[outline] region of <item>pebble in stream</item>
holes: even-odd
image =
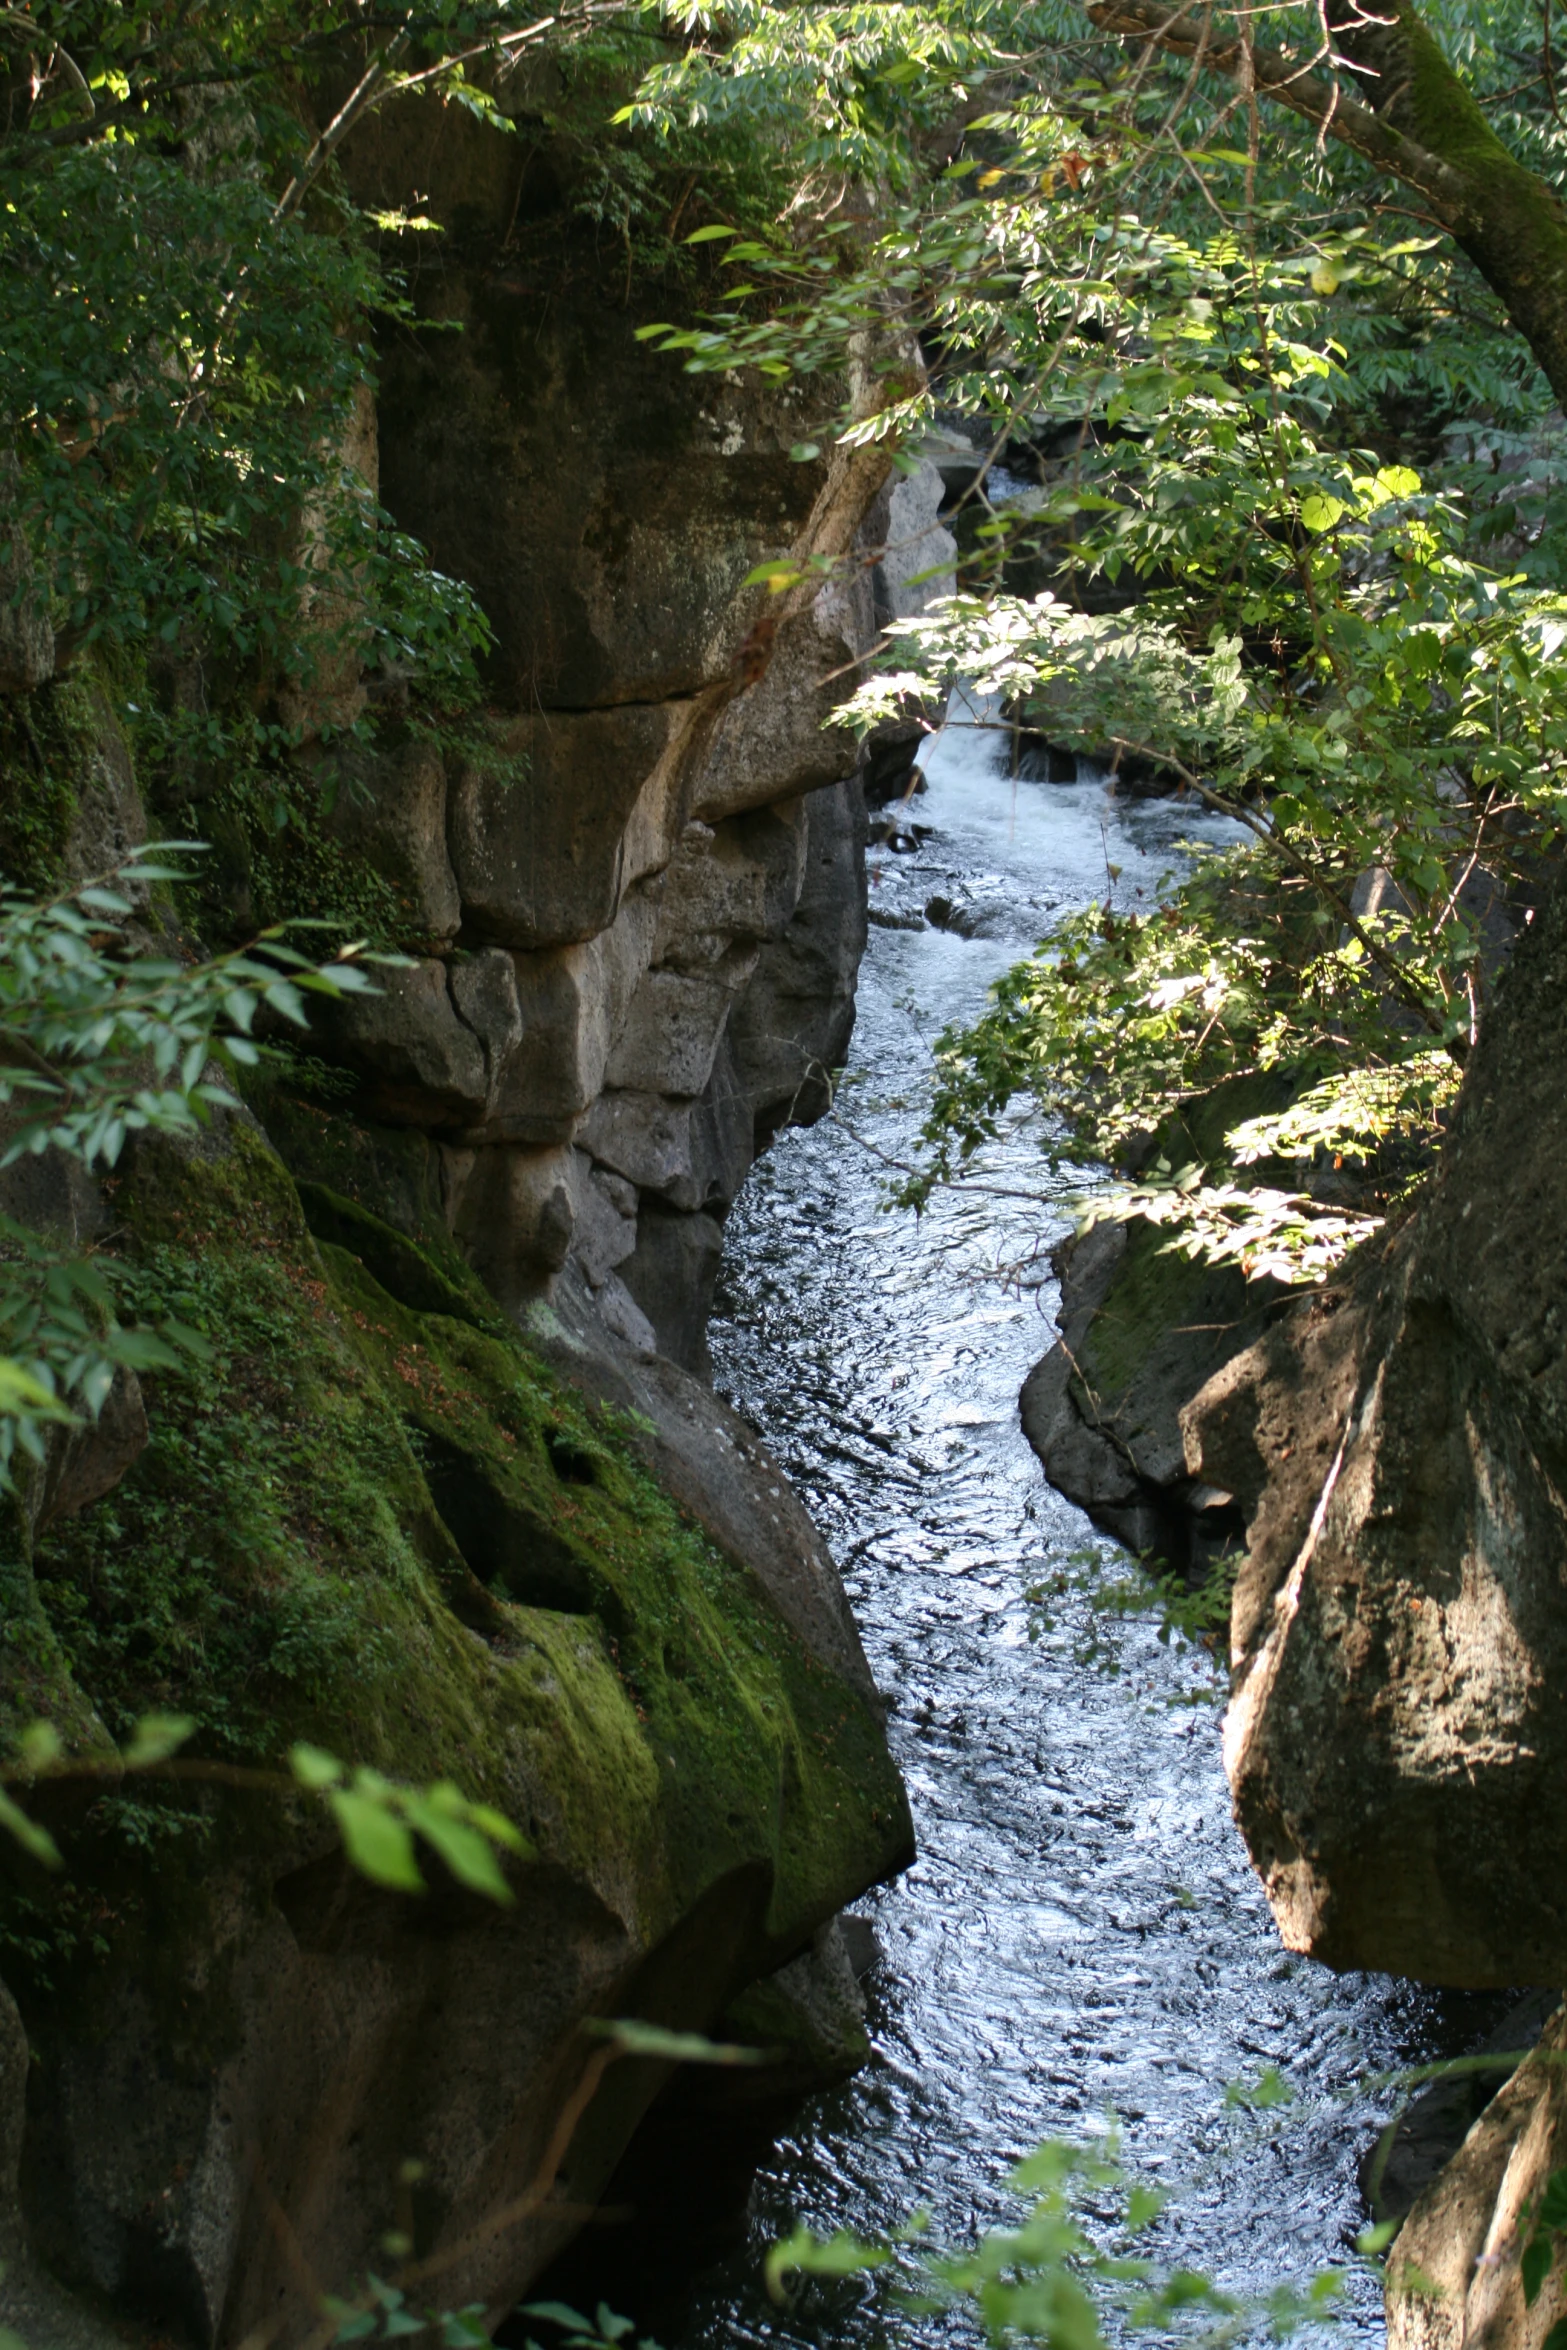
[[[747,2250],[697,2280],[662,2334],[672,2344],[932,2342],[968,2331],[960,2318],[891,2316],[859,2282],[781,2314],[760,2292],[760,2252],[795,2221],[882,2234],[923,2204],[939,2242],[1019,2211],[1001,2183],[1010,2164],[1043,2137],[1101,2132],[1113,2108],[1130,2165],[1173,2192],[1152,2248],[1247,2294],[1345,2259],[1363,2223],[1354,2163],[1390,2105],[1366,2076],[1455,2051],[1478,2033],[1473,2003],[1373,1977],[1339,1977],[1282,1951],[1229,1813],[1213,1668],[1160,1643],[1152,1620],[1119,1617],[1090,1657],[1090,1605],[1068,1588],[1043,1632],[1029,1594],[1095,1547],[1116,1576],[1118,1556],[1045,1481],[1018,1428],[1017,1388],[1052,1337],[1053,1290],[1019,1294],[981,1276],[1067,1221],[995,1193],[939,1195],[922,1221],[880,1206],[888,1159],[911,1157],[936,1030],[979,1011],[991,980],[1035,941],[1054,911],[1115,893],[1119,905],[1151,897],[1181,838],[1216,828],[1173,802],[1121,802],[1092,774],[1068,786],[1006,777],[994,733],[950,726],[930,752],[918,851],[872,850],[873,926],[842,1115],[782,1139],[754,1172],[729,1222],[713,1347],[718,1381],[781,1454],[842,1563],[910,1789],[921,1853],[911,1872],[864,1904],[882,1944],[873,2002],[874,2062],[854,2083],[814,2104],[756,2182]],[[1044,1177],[1024,1115],[983,1164],[996,1191],[1038,1192]],[[1380,2340],[1380,2294],[1363,2271],[1348,2288],[1343,2339]],[[1252,2113],[1226,2092],[1276,2066],[1296,2093],[1288,2106]],[[979,936],[913,922],[935,896],[986,910]]]

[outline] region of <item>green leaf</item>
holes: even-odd
[[[678,2062],[730,2066],[760,2065],[770,2061],[771,2051],[735,2044],[714,2042],[699,2034],[676,2031],[636,2018],[605,2019],[588,2017],[581,2028],[592,2035],[612,2040],[626,2053]]]
[[[18,1755],[26,1770],[33,1775],[48,1771],[60,1758],[64,1751],[63,1742],[58,1731],[50,1721],[40,1719],[29,1725],[23,1732],[17,1742]]]
[[[35,1858],[49,1868],[57,1869],[63,1866],[62,1857],[53,1839],[45,1829],[28,1817],[4,1790],[0,1788],[0,1830],[7,1832]]]
[[[506,1816],[492,1807],[481,1803],[471,1803],[466,1806],[466,1818],[493,1842],[523,1858],[535,1858],[536,1848],[529,1838]]]
[[[1526,2304],[1532,2306],[1544,2284],[1552,2264],[1552,2245],[1549,2235],[1537,2234],[1525,2248],[1520,2261],[1520,2275]]]
[[[840,2277],[865,2273],[885,2266],[893,2256],[886,2246],[870,2244],[843,2230],[824,2240],[815,2238],[808,2228],[801,2227],[769,2248],[764,2265],[764,2281],[770,2297],[779,2304],[785,2299],[786,2280],[793,2275]]]
[[[412,1799],[408,1806],[408,1817],[413,1828],[428,1842],[455,1877],[470,1889],[504,1906],[512,1904],[515,1898],[500,1869],[491,1846],[479,1832],[462,1822],[447,1817],[427,1803]]]
[[[1275,2065],[1265,2067],[1256,2084],[1232,2083],[1225,2088],[1226,2105],[1237,2105],[1260,2111],[1267,2111],[1293,2102],[1294,2090]]]
[[[349,1861],[361,1874],[387,1889],[416,1894],[427,1890],[416,1863],[411,1830],[380,1798],[355,1790],[334,1788],[328,1798],[337,1821]]]
[[[491,2337],[485,2323],[485,2304],[473,2303],[460,2310],[442,2313],[441,2321],[443,2350],[489,2350]]]
[[[773,559],[754,566],[741,583],[743,587],[765,583],[771,593],[780,593],[793,586],[804,574],[799,564],[783,559]]]
[[[199,1725],[193,1716],[150,1713],[137,1720],[130,1745],[123,1750],[122,1759],[128,1769],[144,1769],[167,1760],[194,1734]]]
[[[714,224],[702,227],[688,235],[683,241],[687,245],[696,245],[735,237],[740,234],[739,230],[730,226]]]
[[[1331,530],[1348,510],[1343,501],[1323,493],[1312,493],[1301,502],[1300,519],[1307,530],[1320,534]]]

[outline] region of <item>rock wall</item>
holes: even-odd
[[[723,1219],[755,1151],[785,1122],[820,1115],[847,1042],[864,927],[861,806],[851,744],[822,725],[876,622],[875,514],[888,463],[874,448],[798,465],[788,456],[824,403],[725,379],[690,379],[635,339],[640,309],[565,216],[517,246],[516,149],[452,110],[411,108],[370,131],[349,168],[360,200],[399,202],[411,183],[451,232],[413,285],[421,329],[392,335],[349,457],[444,567],[475,585],[497,629],[485,705],[457,735],[416,725],[395,669],[335,678],[314,723],[369,712],[375,740],[343,753],[323,831],[396,893],[412,964],[315,1023],[309,1046],[350,1092],[271,1076],[202,1150],[140,1149],[95,1207],[150,1311],[172,1293],[214,1346],[207,1369],[144,1381],[143,1416],[109,1479],[77,1478],[68,1508],[9,1530],[1,1707],[10,1729],[46,1713],[113,1778],[112,1743],[149,1707],[191,1713],[211,1784],[56,1804],[66,1879],[0,1852],[0,1957],[34,2060],[4,2072],[19,2161],[7,2308],[93,2340],[86,2308],[193,2350],[307,2333],[312,2297],[404,2260],[420,2305],[507,2307],[583,2223],[669,2073],[653,2059],[604,2059],[584,2019],[627,2014],[685,2029],[736,2030],[801,2021],[758,2095],[841,2074],[858,2043],[820,2024],[845,2006],[835,1914],[912,1854],[909,1814],[837,1571],[773,1458],[700,1378]],[[223,1770],[272,1766],[299,1735],[405,1779],[453,1778],[524,1825],[532,1845],[505,1910],[475,1900],[431,1862],[424,1901],[377,1893],[348,1872],[325,1816],[300,1799],[235,1791]],[[741,583],[760,559],[859,547],[845,584],[769,597]],[[898,551],[906,572],[935,512],[922,480]],[[85,2295],[66,2324],[52,2277]]]
[[[1562,1842],[1551,1791],[1567,1763],[1560,1689],[1567,1666],[1567,1357],[1563,1345],[1567,1233],[1560,1189],[1567,1120],[1562,1043],[1567,1005],[1567,910],[1559,890],[1516,949],[1466,1077],[1453,1130],[1434,1181],[1402,1231],[1364,1251],[1331,1289],[1295,1309],[1205,1388],[1186,1414],[1189,1468],[1241,1499],[1250,1541],[1235,1597],[1226,1757],[1239,1820],[1287,1943],[1343,1967],[1377,1967],[1451,1984],[1558,1983],[1567,1969]]]
[[[411,175],[448,233],[413,284],[422,332],[395,337],[383,355],[376,464],[382,496],[444,569],[473,583],[495,626],[490,707],[456,755],[414,738],[359,763],[335,820],[342,834],[400,884],[426,938],[418,968],[321,1026],[322,1045],[361,1075],[364,1114],[438,1139],[451,1227],[493,1294],[512,1309],[543,1293],[566,1267],[617,1338],[700,1372],[722,1220],[757,1149],[783,1124],[820,1115],[848,1041],[864,934],[863,808],[851,738],[825,725],[881,618],[920,599],[916,573],[945,558],[936,468],[893,478],[876,447],[798,463],[790,455],[842,387],[776,390],[727,376],[689,378],[635,335],[656,297],[627,296],[564,231],[518,244],[515,143],[412,106],[379,121],[353,157],[356,191],[367,204],[400,202]],[[765,558],[843,553],[864,550],[841,582],[772,598],[742,581]]]

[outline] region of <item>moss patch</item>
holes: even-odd
[[[120,1185],[116,1206],[133,1239],[130,1305],[191,1324],[213,1347],[209,1365],[146,1382],[152,1441],[112,1496],[44,1537],[34,1560],[34,1646],[13,1642],[4,1694],[13,1717],[47,1709],[80,1739],[97,1718],[118,1738],[151,1708],[194,1715],[196,1758],[273,1764],[299,1736],[413,1780],[445,1775],[506,1810],[534,1837],[543,1863],[570,1871],[651,1944],[729,1871],[762,1863],[773,1883],[765,1930],[779,1955],[901,1855],[907,1815],[879,1725],[863,1697],[811,1660],[751,1575],[684,1519],[645,1468],[634,1431],[578,1395],[435,1256],[340,1195],[313,1204],[350,1246],[311,1239],[293,1183],[260,1137],[240,1127],[224,1149],[148,1151]],[[203,1787],[172,1800],[141,1781],[65,1824],[76,1890],[15,1879],[3,1930],[39,1996],[76,1960],[136,1962],[162,1951],[169,1982],[212,1937],[213,1856],[261,1902],[277,1872],[321,1844],[320,1818],[293,1802]]]

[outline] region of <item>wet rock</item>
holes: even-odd
[[[1290,1312],[1192,1404],[1186,1420],[1188,1469],[1236,1492],[1250,1524],[1231,1631],[1236,1683],[1226,1729],[1226,1759],[1239,1820],[1286,1943],[1342,1967],[1378,1967],[1435,1981],[1479,1986],[1562,1979],[1567,1967],[1567,1859],[1546,1792],[1567,1768],[1567,1721],[1557,1697],[1567,1671],[1567,1504],[1567,1354],[1560,1329],[1567,1290],[1567,1223],[1559,1201],[1567,1143],[1567,912],[1559,894],[1516,948],[1467,1073],[1449,1144],[1423,1202],[1401,1231],[1362,1250],[1331,1289]]]
[[[811,2089],[850,2077],[869,2055],[863,1999],[845,1957],[844,1919],[824,1924],[805,1951],[741,1996],[722,2021],[723,2038],[763,2051],[768,2061],[743,2067],[687,2066],[680,2068],[648,2115],[604,2193],[617,2224],[591,2232],[542,2282],[540,2290],[577,2306],[599,2294],[633,2307],[672,2269],[680,2275],[737,2247],[745,2235],[752,2182],[772,2144]]]
[[[877,812],[896,802],[905,801],[929,789],[922,773],[915,763],[919,753],[929,738],[933,726],[914,720],[895,720],[878,727],[867,740],[862,755],[861,780],[866,806]]]
[[[927,901],[924,910],[925,919],[931,926],[970,939],[992,936],[1006,926],[1007,916],[1003,909],[983,907],[937,895]]]
[[[1208,1267],[1168,1250],[1165,1232],[1137,1219],[1096,1225],[1059,1246],[1052,1261],[1061,1280],[1060,1339],[1025,1381],[1020,1400],[1023,1429],[1052,1484],[1136,1555],[1193,1572],[1239,1540],[1243,1523],[1228,1486],[1209,1467],[1194,1475],[1187,1464],[1180,1413],[1218,1367],[1260,1333],[1279,1293],[1274,1284],[1249,1283],[1238,1269]]]
[[[881,1941],[873,1920],[847,1911],[838,1921],[845,1951],[857,1980],[863,1982],[882,1961]]]
[[[899,855],[915,855],[933,835],[932,828],[904,821],[899,812],[889,810],[870,824],[868,839],[870,845],[884,847]]]
[[[1393,2126],[1369,2149],[1359,2168],[1360,2187],[1375,2221],[1403,2220],[1459,2151],[1473,2127],[1521,2058],[1533,2047],[1561,2003],[1558,1991],[1539,1991],[1510,2006],[1476,2050],[1412,2099]]]

